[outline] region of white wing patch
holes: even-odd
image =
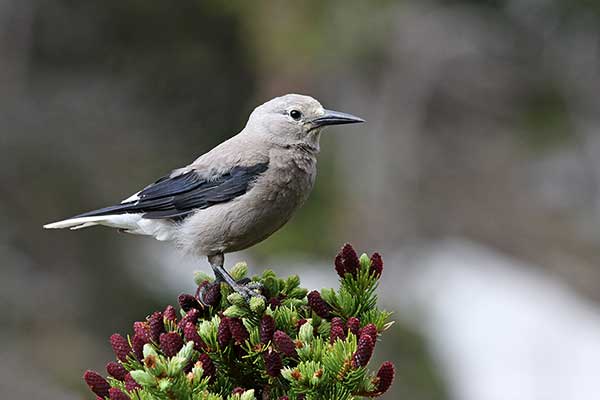
[[[140,199],[139,195],[140,191],[138,191],[138,192],[132,195],[126,199],[121,202],[121,204],[137,201]]]

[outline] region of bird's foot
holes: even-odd
[[[252,297],[257,297],[265,299],[262,293],[263,286],[261,283],[253,281],[247,278],[238,281],[235,285],[232,285],[232,289],[236,292],[240,294],[248,303]]]

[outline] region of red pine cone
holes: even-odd
[[[378,333],[377,329],[374,324],[370,323],[364,327],[360,329],[358,334],[359,338],[365,335],[366,335],[370,336],[374,344],[377,338],[378,334]]]
[[[150,337],[153,342],[158,343],[160,334],[165,332],[164,324],[163,319],[162,312],[155,312],[149,317],[148,322],[149,327]]]
[[[174,332],[169,332],[161,334],[159,339],[160,343],[160,350],[168,357],[174,357],[183,346],[183,341],[181,337],[178,333]]]
[[[98,396],[103,397],[109,397],[109,390],[110,386],[106,379],[96,372],[91,370],[86,370],[83,377],[90,390]]]
[[[109,389],[109,396],[110,400],[130,400],[130,397],[124,393],[121,389],[114,387]]]
[[[146,343],[150,342],[151,338],[150,335],[150,331],[149,324],[146,322],[136,321],[138,322],[134,322],[133,326],[134,334],[138,336],[143,339]]]
[[[307,297],[309,305],[314,312],[318,315],[323,318],[328,318],[330,314],[330,307],[321,297],[320,292],[314,290],[309,293]]]
[[[330,337],[330,344],[333,344],[338,338],[341,340],[345,340],[346,338],[346,333],[344,328],[344,324],[341,318],[337,317],[335,317],[331,320]]]
[[[170,305],[168,305],[165,309],[163,313],[163,317],[165,321],[171,321],[176,322],[177,318],[177,316],[176,311],[174,307]]]
[[[353,355],[352,360],[352,365],[356,368],[361,367],[365,367],[368,363],[373,353],[374,347],[374,343],[370,336],[364,335],[359,338],[356,351]]]
[[[120,364],[116,362],[109,362],[106,366],[106,370],[109,375],[116,379],[120,381],[123,381],[127,372],[127,370]]]
[[[126,361],[128,355],[132,350],[128,342],[124,337],[116,333],[110,336],[110,342],[114,352],[118,360],[122,361]]]
[[[341,252],[336,255],[334,262],[335,269],[338,275],[342,278],[344,278],[346,271],[343,261],[343,258]]]
[[[360,327],[360,321],[358,318],[354,317],[349,317],[346,323],[347,330],[355,335],[358,335]]]
[[[244,393],[245,391],[245,389],[240,387],[237,387],[233,389],[232,394],[233,395],[239,394],[240,395]]]
[[[280,330],[276,330],[273,335],[273,341],[277,349],[282,353],[289,357],[293,357],[297,355],[296,351],[295,344],[291,338],[284,332]]]
[[[289,400],[289,397],[287,396],[282,396],[277,400]]]
[[[210,377],[209,382],[211,382],[215,379],[216,375],[216,368],[213,362],[210,358],[206,353],[203,353],[199,355],[198,360],[202,365],[203,371],[204,371],[204,375],[202,376],[206,376]]]
[[[281,306],[281,299],[278,297],[271,297],[268,301],[268,303],[273,310],[280,306]]]
[[[375,252],[376,253],[373,253],[370,259],[371,262],[370,271],[371,274],[375,274],[376,277],[380,277],[382,275],[383,269],[383,261],[381,256],[379,253]]]
[[[141,388],[141,387],[132,377],[130,373],[126,373],[124,381],[126,390],[130,392]]]
[[[236,344],[241,344],[245,342],[249,338],[249,334],[247,330],[243,324],[242,320],[238,318],[229,318],[229,328]]]
[[[135,336],[132,339],[132,343],[133,351],[135,355],[138,360],[142,360],[143,358],[143,348],[144,346],[147,342],[141,337],[137,335],[133,335]]]
[[[227,346],[231,341],[232,335],[229,324],[229,317],[222,317],[218,327],[217,335],[217,339],[219,346],[223,347]]]
[[[183,294],[183,293],[178,296],[178,301],[182,309],[186,312],[190,311],[191,309],[195,309],[200,310],[203,308],[197,298],[192,295],[188,294]]]
[[[207,347],[198,333],[195,323],[188,322],[184,327],[184,337],[186,341],[194,341],[194,348],[199,351]]]
[[[269,376],[276,377],[280,375],[280,372],[283,367],[282,361],[280,355],[276,352],[271,349],[270,348],[267,352],[263,353],[263,357],[266,371]]]
[[[299,331],[300,327],[307,322],[307,320],[303,318],[299,320],[296,323],[296,330]]]
[[[343,262],[344,267],[346,272],[351,274],[355,276],[360,267],[360,263],[357,254],[354,249],[350,244],[346,243],[342,248],[340,252]]]
[[[260,339],[261,343],[266,344],[271,340],[272,340],[275,329],[275,322],[272,316],[268,315],[264,315],[261,320],[259,330]]]
[[[394,379],[395,371],[394,365],[390,362],[386,360],[381,366],[377,374],[376,391],[380,394],[385,393],[391,386]]]
[[[209,306],[216,307],[219,303],[221,299],[221,290],[220,283],[209,284],[206,289],[202,298],[203,303]]]
[[[190,309],[186,314],[181,320],[178,325],[180,329],[184,327],[189,322],[196,324],[198,321],[200,317],[200,311],[197,309]]]

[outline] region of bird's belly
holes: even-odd
[[[297,209],[303,204],[311,190],[315,178],[307,177],[305,182],[280,182],[267,185],[257,185],[248,193],[230,202],[213,206],[204,210],[200,210],[182,225],[181,243],[183,247],[196,253],[205,254],[225,253],[243,250],[262,241],[279,229],[289,220]]]

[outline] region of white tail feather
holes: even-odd
[[[58,229],[69,228],[72,230],[77,230],[93,226],[100,225],[122,229],[128,233],[153,236],[159,240],[172,240],[177,226],[169,221],[157,220],[143,219],[141,214],[119,214],[115,215],[94,216],[74,218],[43,225],[45,229]]]
[[[93,216],[74,218],[47,224],[43,226],[46,229],[59,229],[68,228],[75,230],[97,225],[101,225],[124,229],[134,229],[138,228],[137,222],[141,219],[140,214],[122,214],[118,215]]]

